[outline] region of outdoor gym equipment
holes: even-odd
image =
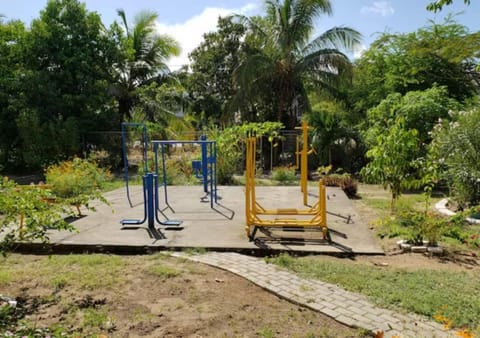
[[[327,225],[326,210],[326,196],[325,187],[322,180],[319,181],[319,200],[315,205],[308,209],[296,209],[292,208],[272,209],[264,209],[256,200],[255,178],[256,158],[256,145],[257,141],[256,137],[248,137],[246,141],[246,181],[245,185],[246,203],[246,233],[250,240],[254,240],[256,232],[260,227],[271,228],[275,227],[280,228],[321,228],[323,235],[323,239],[330,242],[331,240]],[[307,216],[312,216],[311,218],[305,219],[288,218],[262,219],[261,215],[286,216],[290,215]],[[305,192],[307,188],[305,185]]]
[[[142,184],[144,208],[144,214],[143,219],[125,219],[120,222],[123,226],[134,226],[144,224],[147,220],[148,227],[151,233],[156,234],[155,221],[163,226],[180,226],[183,222],[179,220],[160,220],[158,216],[159,207],[158,188],[158,175],[148,171],[148,143],[146,125],[142,123],[122,123],[122,144],[124,159],[125,181],[126,183],[127,197],[131,207],[132,206],[129,189],[128,179],[128,160],[126,140],[126,129],[130,126],[143,128],[143,158],[144,174],[142,177]]]
[[[148,227],[151,231],[155,232],[155,221],[163,226],[180,226],[183,222],[179,220],[160,220],[158,216],[159,205],[158,192],[158,177],[154,174],[149,172],[142,176],[142,181],[144,205],[144,215],[143,219],[125,219],[121,221],[122,226],[129,225],[141,225],[147,221]]]
[[[305,120],[303,121],[301,127],[294,128],[302,130],[302,150],[300,150],[299,142],[299,138],[297,138],[296,149],[296,164],[297,168],[300,167],[301,177],[300,181],[301,191],[303,194],[303,204],[308,207],[308,155],[316,151],[312,148],[308,151],[308,130],[312,129]],[[351,215],[345,216],[327,211],[328,214],[344,219],[348,225],[351,221]]]
[[[207,201],[210,195],[210,205],[213,210],[214,204],[218,204],[217,187],[217,173],[216,158],[217,150],[215,141],[208,141],[205,135],[202,135],[201,139],[196,141],[178,140],[156,141],[152,141],[155,158],[155,162],[156,174],[159,175],[158,153],[159,147],[161,153],[162,175],[165,202],[168,208],[174,212],[168,201],[168,196],[165,153],[166,155],[165,147],[171,145],[197,144],[201,146],[201,161],[192,161],[192,166],[197,177],[201,179],[205,195],[202,199],[202,201]]]
[[[143,157],[143,172],[147,174],[148,168],[148,138],[146,125],[143,123],[135,123],[123,122],[121,125],[122,149],[123,153],[124,171],[124,177],[125,181],[127,198],[131,208],[133,205],[131,201],[129,185],[129,167],[127,145],[127,131],[128,127],[142,127],[142,145],[143,149],[142,153]]]
[[[296,151],[297,169],[300,165],[301,177],[300,181],[301,191],[303,194],[303,203],[306,207],[308,204],[308,155],[314,151],[313,148],[310,150],[308,150],[308,130],[312,128],[308,126],[307,121],[303,121],[301,127],[296,129],[302,129],[302,150],[300,151],[299,143],[299,139],[297,137]],[[298,160],[300,156],[300,161]]]

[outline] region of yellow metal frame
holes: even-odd
[[[311,129],[306,121],[303,121],[301,127],[295,128],[302,130],[302,149],[300,152],[299,139],[297,137],[296,152],[296,162],[297,168],[300,167],[300,183],[301,191],[303,194],[303,204],[308,206],[308,155],[314,151],[313,148],[308,151],[308,130]]]
[[[324,239],[329,239],[326,214],[326,194],[325,187],[322,180],[319,181],[319,199],[312,208],[304,209],[285,208],[275,209],[267,209],[262,207],[256,200],[255,178],[256,164],[256,149],[257,141],[256,137],[248,137],[246,141],[246,180],[245,184],[246,202],[246,232],[248,237],[253,240],[257,228],[261,227],[318,228],[322,229]],[[313,216],[309,219],[282,218],[268,219],[262,219],[260,215],[287,216],[293,216],[297,215],[306,216]],[[304,196],[308,193],[306,184],[301,186],[304,192]],[[308,143],[304,141],[304,147]],[[307,181],[307,177],[305,177],[305,184]],[[305,164],[305,174],[307,172]]]

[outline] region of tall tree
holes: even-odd
[[[196,113],[204,112],[206,118],[212,118],[224,125],[230,124],[233,120],[233,115],[230,109],[231,102],[235,92],[235,87],[232,81],[232,74],[242,58],[243,48],[243,44],[242,40],[246,30],[244,25],[233,22],[231,17],[222,18],[218,18],[217,31],[204,34],[204,40],[198,47],[193,50],[189,56],[191,61],[191,75],[189,78],[189,89],[191,93],[193,104],[192,110]]]
[[[261,45],[237,68],[235,75],[236,82],[239,86],[239,93],[244,96],[246,100],[254,101],[258,93],[268,92],[273,99],[278,120],[284,123],[287,129],[293,129],[297,123],[298,115],[310,109],[306,89],[307,82],[315,88],[320,88],[334,92],[340,82],[350,70],[350,62],[341,49],[352,49],[360,40],[360,33],[348,27],[334,27],[311,39],[315,26],[315,20],[323,14],[333,14],[330,0],[265,0],[266,14],[261,21],[242,16],[238,17],[248,25],[249,31],[255,41]]]
[[[166,63],[170,57],[178,55],[180,51],[179,44],[172,38],[166,35],[162,35],[157,32],[156,23],[157,13],[145,10],[140,12],[135,16],[132,28],[128,24],[125,12],[120,9],[117,12],[121,19],[123,26],[119,27],[117,23],[113,24],[112,30],[116,31],[118,35],[118,42],[120,46],[122,56],[120,61],[115,65],[117,76],[116,85],[112,87],[115,98],[117,98],[120,117],[130,119],[131,117],[131,111],[138,97],[136,89],[141,86],[152,82],[159,79],[170,72]]]
[[[4,169],[9,164],[9,160],[15,151],[15,146],[18,141],[18,131],[15,121],[18,115],[18,111],[15,106],[21,82],[21,74],[24,73],[23,60],[23,46],[26,33],[24,25],[21,21],[13,21],[3,22],[0,15],[0,169]]]
[[[471,33],[466,27],[455,22],[451,16],[441,24],[431,22],[428,26],[419,29],[415,32],[403,34],[384,34],[377,39],[358,61],[355,68],[354,84],[351,98],[357,112],[364,113],[369,109],[377,105],[390,94],[396,92],[404,94],[410,91],[426,90],[436,85],[446,87],[448,96],[460,101],[467,99],[479,92],[480,84],[480,73],[474,69],[480,56],[480,32]]]
[[[17,121],[22,142],[22,154],[27,165],[37,168],[51,162],[77,154],[81,149],[81,134],[101,127],[98,121],[109,121],[104,116],[113,102],[107,92],[108,83],[112,81],[110,71],[113,60],[114,43],[108,38],[98,13],[87,11],[85,5],[77,0],[49,0],[44,10],[40,11],[40,17],[32,22],[30,31],[26,38],[24,54],[26,70],[22,79],[22,87],[17,96],[23,101],[17,108],[20,112]]]

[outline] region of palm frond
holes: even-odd
[[[351,28],[347,27],[335,27],[326,31],[311,41],[303,50],[303,54],[309,54],[319,49],[340,49],[353,50],[354,47],[360,44],[362,36],[359,32]]]
[[[349,60],[347,55],[336,49],[321,49],[307,55],[297,63],[297,71],[302,72],[329,71],[336,74],[340,74],[344,72],[344,70],[351,68],[351,64]]]
[[[128,23],[126,17],[125,11],[122,9],[117,9],[117,13],[118,15],[122,20],[125,30],[127,37],[130,34],[129,31]]]
[[[293,32],[294,40],[299,45],[305,45],[314,29],[314,20],[323,14],[330,15],[332,14],[332,8],[329,0],[299,0],[294,2],[294,7],[291,14],[291,18],[290,31]]]
[[[233,75],[235,83],[243,89],[253,86],[261,81],[265,80],[274,73],[274,65],[271,58],[265,55],[261,54],[257,54],[251,56],[244,62],[238,67],[234,70]]]

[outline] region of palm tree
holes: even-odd
[[[268,96],[272,98],[273,106],[277,113],[277,119],[283,123],[287,129],[293,129],[297,123],[298,115],[310,109],[306,87],[307,83],[314,88],[322,88],[334,93],[340,82],[349,72],[351,65],[346,55],[339,49],[351,49],[360,42],[360,33],[348,27],[335,27],[310,40],[314,27],[314,20],[322,14],[332,14],[330,0],[265,0],[266,14],[263,18],[236,16],[248,26],[250,36],[245,39],[260,44],[255,50],[235,71],[234,78],[239,88],[239,95],[251,101],[267,91]]]
[[[166,63],[170,57],[178,55],[180,51],[179,44],[172,38],[166,35],[161,35],[157,33],[155,24],[158,14],[154,12],[144,10],[140,12],[135,16],[132,29],[128,25],[125,13],[122,9],[116,10],[122,20],[123,24],[119,38],[122,57],[122,61],[116,65],[118,79],[116,84],[113,89],[118,102],[120,117],[130,119],[131,117],[131,111],[136,101],[137,97],[136,89],[141,86],[156,81],[160,82],[170,72]]]

